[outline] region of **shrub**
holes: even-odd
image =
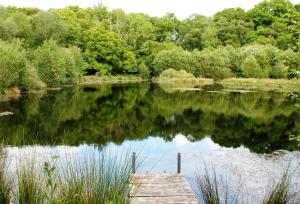
[[[273,78],[277,79],[279,78],[283,78],[287,77],[288,72],[289,68],[290,67],[288,67],[282,62],[277,62],[275,66],[272,66],[272,67],[270,71],[270,77]]]
[[[62,54],[61,50],[58,46],[55,41],[51,40],[49,41],[45,41],[42,46],[35,51],[35,64],[39,74],[43,82],[45,82],[48,86],[52,87],[56,86],[60,86],[66,83],[67,82],[66,73],[67,69],[66,68],[66,64],[64,56]]]
[[[249,45],[251,46],[246,46],[239,49],[239,54],[238,58],[237,66],[241,68],[246,59],[251,56],[254,57],[257,63],[261,68],[262,71],[264,72],[263,77],[269,77],[265,75],[267,73],[269,68],[275,65],[277,61],[277,56],[282,51],[273,46],[269,45]]]
[[[300,63],[300,57],[299,53],[294,52],[291,50],[287,50],[279,53],[277,57],[277,61],[279,62],[288,68],[288,77],[291,78],[297,77],[297,71],[299,71]]]
[[[234,59],[233,55],[228,47],[223,47],[225,48],[221,48],[210,50],[212,49],[206,49],[200,52],[194,52],[194,56],[196,63],[198,67],[194,73],[195,76],[200,76],[210,78],[217,80],[230,77],[234,75],[233,74],[231,70],[235,70],[235,64],[233,60]]]
[[[265,71],[267,70],[262,70],[260,65],[258,63],[254,56],[250,55],[251,56],[248,56],[242,64],[241,68],[243,73],[243,76],[249,78],[267,78],[269,75],[269,73]]]
[[[79,48],[75,47],[65,48],[59,47],[55,41],[51,40],[49,41],[45,41],[43,45],[35,51],[34,56],[35,60],[35,64],[39,74],[43,82],[45,82],[48,86],[52,87],[59,86],[66,84],[74,84],[80,81],[82,77],[86,64],[84,62]]]
[[[26,72],[27,66],[26,52],[22,49],[21,42],[17,40],[16,40],[9,43],[1,41],[0,42],[0,63],[1,67],[0,72],[0,85],[3,89],[18,85],[20,79],[25,80],[22,76]]]
[[[174,69],[170,68],[170,69],[165,70],[161,73],[159,77],[162,78],[170,79],[174,78],[178,78],[182,79],[187,78],[195,78],[193,74],[189,73],[184,70],[181,70],[177,71]]]
[[[193,61],[193,57],[191,53],[182,49],[183,48],[176,48],[174,49],[168,50],[164,50],[160,52],[156,55],[154,60],[153,63],[153,75],[158,75],[164,71],[170,68],[172,68],[176,70],[185,70],[188,72],[193,73],[195,70],[195,62]]]
[[[81,52],[79,48],[75,47],[72,47],[68,48],[62,48],[62,55],[64,59],[66,66],[66,83],[69,84],[75,84],[79,82],[82,79],[83,71],[84,70],[86,65],[85,64],[82,58]]]

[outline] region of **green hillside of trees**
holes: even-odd
[[[111,75],[126,74],[139,75],[146,78],[159,75],[163,71],[171,68],[177,70],[181,69],[191,73],[196,77],[219,79],[230,77],[265,78],[296,78],[300,73],[300,5],[294,5],[286,0],[271,0],[261,2],[248,11],[238,8],[229,8],[217,13],[209,18],[195,13],[185,20],[180,20],[173,14],[169,13],[159,18],[140,13],[134,13],[126,14],[122,9],[109,10],[103,6],[83,9],[75,6],[45,11],[33,8],[0,7],[0,91],[13,87],[26,90],[44,87],[56,87],[68,84],[75,84],[81,81],[83,75]]]

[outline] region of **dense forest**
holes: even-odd
[[[75,84],[81,81],[84,75],[98,75],[96,76],[125,74],[137,75],[147,78],[160,75],[162,71],[169,69],[184,70],[198,77],[212,78],[216,80],[231,77],[264,78],[296,78],[300,73],[300,5],[294,5],[286,0],[271,0],[261,2],[248,11],[238,8],[229,8],[217,13],[212,17],[206,17],[195,13],[185,20],[180,20],[173,14],[169,13],[162,17],[153,17],[140,13],[134,13],[126,14],[122,9],[109,10],[101,5],[91,8],[84,9],[74,6],[46,11],[32,8],[0,7],[0,92],[14,86],[25,90],[46,87],[56,87],[68,84]]]

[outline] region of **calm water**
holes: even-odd
[[[0,118],[0,141],[4,141],[10,159],[13,160],[26,153],[38,155],[41,162],[51,155],[71,155],[74,160],[79,159],[81,155],[88,154],[106,148],[113,152],[123,151],[127,149],[138,151],[141,157],[145,159],[140,171],[147,172],[176,172],[176,152],[182,152],[182,170],[195,190],[195,171],[204,172],[204,163],[209,167],[214,166],[218,175],[229,181],[233,189],[242,189],[244,199],[251,203],[255,203],[262,199],[262,195],[282,174],[289,164],[293,172],[293,189],[299,192],[300,182],[300,157],[299,146],[294,142],[289,140],[289,135],[295,135],[300,134],[300,111],[296,108],[297,101],[288,97],[287,93],[265,92],[250,92],[225,90],[220,87],[176,87],[162,86],[147,83],[143,84],[98,85],[79,87],[41,93],[27,94],[17,99],[0,102],[0,111],[10,111],[15,115]]]

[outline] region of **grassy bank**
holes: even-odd
[[[296,79],[290,79],[292,80],[284,79],[268,79],[246,78],[232,78],[224,79],[219,81],[215,81],[212,79],[204,78],[186,77],[180,78],[182,77],[172,77],[174,78],[166,77],[155,77],[157,78],[152,78],[152,82],[161,84],[162,87],[166,87],[179,88],[183,89],[184,88],[192,88],[196,85],[202,86],[215,84],[220,85],[223,89],[232,90],[244,90],[267,91],[291,92],[298,92],[300,89],[300,80]]]
[[[81,155],[82,159],[74,161],[74,158],[68,158],[56,161],[57,158],[54,158],[41,164],[34,158],[29,159],[24,156],[17,165],[16,172],[11,172],[13,168],[9,166],[7,157],[5,155],[5,149],[0,148],[0,203],[6,204],[11,203],[27,204],[42,203],[68,203],[79,204],[90,203],[101,204],[112,203],[121,204],[128,202],[126,192],[128,181],[130,175],[131,169],[130,165],[129,154],[111,155],[112,154],[101,153],[94,155],[85,156]]]
[[[132,83],[146,81],[148,80],[141,77],[142,76],[132,75],[111,75],[109,76],[84,76],[83,78],[83,82],[79,83],[82,84],[88,84],[105,83],[125,83],[130,82]]]
[[[224,79],[219,82],[218,83],[222,85],[225,89],[240,89],[253,90],[274,91],[291,92],[300,90],[300,80],[294,79],[290,80],[286,79],[265,79],[245,78],[230,78],[228,79]]]

